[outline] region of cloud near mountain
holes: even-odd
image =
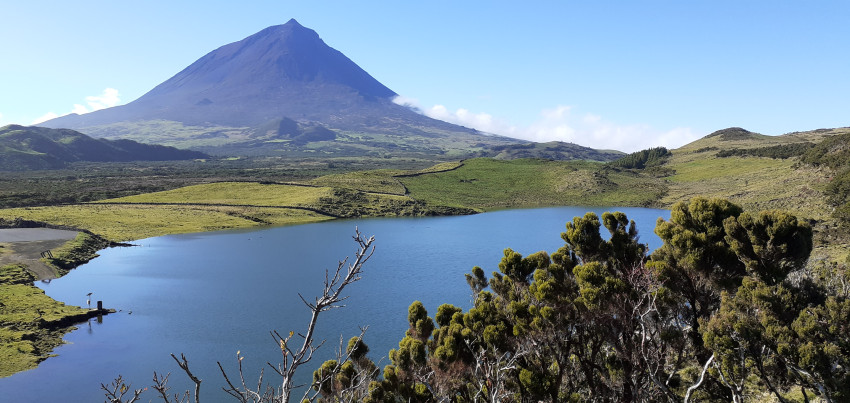
[[[87,106],[80,104],[74,104],[71,112],[60,115],[54,112],[48,112],[31,122],[32,125],[36,125],[61,116],[72,114],[76,114],[80,115],[112,107],[120,104],[120,99],[118,90],[111,88],[106,88],[100,95],[86,96],[85,99]]]
[[[72,113],[82,114],[115,106],[120,103],[119,92],[113,88],[105,88],[101,95],[93,96],[89,96],[85,97],[88,107],[79,104],[75,104]]]
[[[576,113],[573,106],[560,105],[542,110],[535,121],[526,126],[520,126],[486,112],[473,112],[465,108],[459,108],[453,111],[439,104],[428,107],[421,106],[416,99],[400,96],[393,99],[396,103],[407,106],[429,117],[486,132],[514,138],[539,142],[559,141],[575,143],[598,149],[613,149],[629,152],[660,146],[675,148],[699,139],[703,136],[684,126],[665,131],[657,129],[645,124],[637,124],[623,125],[608,121],[597,115],[590,113]]]

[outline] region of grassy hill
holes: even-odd
[[[604,150],[598,150],[571,143],[552,141],[553,142],[539,143],[515,144],[497,146],[493,146],[488,149],[491,151],[481,156],[504,160],[508,160],[524,158],[535,158],[557,160],[580,160],[603,161],[611,161],[622,157],[624,154],[618,151]]]
[[[201,152],[181,150],[171,147],[143,144],[129,140],[112,140],[96,139],[72,130],[8,125],[0,128],[0,170],[15,171],[62,168],[73,162],[85,161],[102,162],[137,161],[141,160],[154,161],[183,160],[209,157]]]
[[[779,209],[789,211],[814,223],[816,247],[813,257],[820,258],[828,256],[832,259],[843,261],[847,255],[850,238],[847,221],[835,215],[837,203],[829,198],[828,190],[840,170],[807,162],[804,156],[810,147],[806,146],[793,153],[776,152],[784,147],[789,148],[807,144],[819,144],[848,137],[850,128],[841,128],[792,133],[780,136],[765,136],[736,129],[723,130],[672,151],[672,155],[663,166],[670,174],[663,178],[668,187],[667,192],[658,202],[664,207],[695,196],[722,197],[753,211]],[[743,153],[730,153],[730,150],[747,150]]]
[[[830,136],[850,131],[846,129],[787,134],[782,136],[766,136],[749,132],[738,128],[719,131],[672,151],[672,155],[662,167],[667,168],[671,174],[664,178],[669,187],[668,192],[661,200],[661,205],[670,205],[697,195],[713,197],[724,197],[749,209],[785,209],[804,216],[819,219],[828,218],[830,207],[826,205],[822,191],[830,175],[828,170],[800,163],[799,157],[774,158],[755,155],[758,150],[770,149],[778,146],[819,142]],[[750,154],[722,156],[728,150],[748,150]]]
[[[647,206],[664,193],[664,183],[629,172],[615,172],[607,169],[603,163],[583,161],[553,161],[534,159],[525,159],[510,161],[502,161],[490,159],[466,160],[461,168],[449,171],[403,178],[401,180],[413,198],[431,203],[471,207],[482,211],[515,207],[532,207],[566,205],[605,206]]]

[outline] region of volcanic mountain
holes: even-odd
[[[441,154],[464,156],[490,146],[523,142],[519,140],[486,134],[424,116],[407,107],[392,103],[397,94],[375,79],[340,52],[326,45],[316,32],[301,25],[293,19],[285,24],[267,28],[240,41],[223,46],[209,53],[139,98],[127,104],[82,115],[72,114],[43,123],[45,127],[75,129],[96,137],[120,138],[197,149],[219,154],[226,153],[290,154],[308,151],[334,155]]]

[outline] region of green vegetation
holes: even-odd
[[[313,185],[339,188],[353,190],[357,190],[398,195],[405,195],[406,190],[403,184],[393,176],[406,172],[401,170],[374,170],[376,171],[355,172],[322,176],[310,182]]]
[[[25,269],[25,265],[15,264],[13,265],[7,265],[0,268],[0,284],[12,285],[19,284],[29,284],[36,280],[35,276]]]
[[[347,362],[327,361],[315,372],[313,388],[320,393],[320,401],[418,402],[437,401],[525,401],[584,402],[589,396],[604,401],[743,401],[745,396],[758,400],[801,401],[846,401],[850,393],[850,299],[817,283],[799,280],[812,247],[812,229],[792,215],[774,210],[753,214],[726,200],[697,198],[674,206],[670,221],[659,220],[656,231],[665,244],[648,257],[646,245],[639,244],[634,224],[623,213],[587,214],[567,222],[563,247],[551,255],[543,251],[525,257],[507,248],[497,270],[488,278],[479,266],[465,276],[474,296],[474,306],[467,312],[448,304],[440,305],[433,319],[418,300],[408,309],[409,328],[380,377],[373,363],[358,352],[369,350],[358,337],[349,342]],[[611,235],[609,241],[599,233],[603,225]]]
[[[70,324],[87,319],[87,311],[78,307],[69,306],[45,296],[43,291],[32,284],[35,279],[22,265],[7,265],[0,268],[0,378],[25,370],[35,368],[40,362],[48,357],[51,350],[62,343],[61,336],[71,329]]]
[[[651,205],[664,191],[664,185],[657,181],[632,173],[606,170],[603,163],[571,161],[524,160],[504,161],[485,159],[466,160],[463,166],[455,170],[425,175],[398,178],[408,189],[410,197],[435,205],[446,205],[486,210],[514,207],[531,207],[563,205]]]
[[[721,158],[733,156],[749,156],[770,158],[779,159],[785,159],[794,157],[798,157],[806,153],[810,149],[814,147],[814,144],[806,142],[804,143],[799,143],[783,144],[765,147],[745,149],[733,148],[719,151],[716,155]]]
[[[72,269],[80,265],[93,259],[98,256],[97,252],[113,244],[100,236],[84,232],[80,232],[75,239],[68,242],[59,248],[52,250],[52,257],[45,258],[46,262],[50,265],[56,268],[58,276],[62,276]]]
[[[463,207],[436,205],[430,205],[425,202],[412,199],[406,196],[375,194],[345,189],[335,189],[332,196],[320,198],[317,205],[319,210],[340,218],[372,217],[417,216],[456,215],[474,214],[474,210]]]
[[[532,160],[502,161],[476,159],[463,162],[442,163],[427,169],[404,170],[394,169],[326,175],[310,181],[309,185],[245,182],[225,182],[191,185],[173,189],[115,198],[104,198],[91,204],[16,208],[0,210],[0,217],[11,219],[18,217],[87,229],[114,241],[124,241],[165,234],[311,222],[337,217],[461,214],[508,207],[529,207],[574,204],[597,205],[649,205],[664,193],[664,184],[633,172],[618,172],[606,170],[603,163]],[[83,181],[94,188],[101,183],[110,186],[109,179],[94,176]],[[167,178],[167,187],[197,179]],[[153,187],[157,180],[150,176],[143,176]],[[118,187],[113,193],[129,192]]]
[[[739,127],[732,127],[716,131],[706,136],[706,138],[716,138],[720,141],[762,140],[766,136],[756,133],[754,133]]]
[[[805,153],[801,158],[801,162],[817,166],[823,165],[835,169],[845,168],[850,160],[850,147],[847,146],[850,144],[850,131],[840,134],[838,134],[824,139]]]
[[[643,150],[633,153],[608,163],[609,166],[627,169],[640,169],[657,166],[663,163],[671,154],[665,147],[657,147]]]
[[[722,134],[707,137],[672,151],[673,155],[662,167],[671,170],[672,174],[664,178],[668,186],[668,192],[661,200],[660,205],[669,205],[698,196],[726,198],[750,210],[782,209],[813,222],[816,240],[813,255],[819,258],[827,258],[833,261],[843,261],[850,241],[849,232],[841,228],[833,214],[833,204],[827,194],[827,188],[834,174],[831,169],[802,162],[804,156],[779,159],[760,157],[741,151],[742,156],[719,158],[715,154],[724,150],[757,150],[753,153],[761,153],[775,146],[799,144],[817,144],[850,132],[849,128],[786,134],[782,136],[763,136],[752,133],[741,133],[724,138]]]
[[[217,183],[188,186],[173,190],[158,192],[107,200],[102,202],[114,203],[145,204],[168,203],[183,204],[232,204],[250,206],[292,206],[309,204],[319,198],[330,194],[332,188],[238,182],[221,182]]]
[[[545,143],[534,143],[499,145],[490,147],[491,152],[482,154],[479,156],[506,160],[532,158],[547,159],[564,161],[569,160],[611,161],[621,157],[622,153],[618,151],[598,150],[577,145],[577,144],[553,141]]]
[[[468,208],[435,205],[400,195],[367,192],[340,187],[336,188],[297,185],[267,184],[244,182],[223,182],[210,184],[197,185],[166,191],[106,200],[89,204],[45,207],[30,207],[0,210],[0,218],[11,220],[20,217],[65,226],[87,229],[112,241],[126,241],[167,234],[211,231],[232,228],[244,228],[262,225],[287,225],[314,222],[337,218],[381,216],[408,216],[468,214],[475,212]]]
[[[416,171],[434,165],[431,160],[393,158],[389,159],[336,158],[324,160],[290,159],[276,157],[252,158],[236,158],[219,160],[156,162],[104,163],[73,163],[69,169],[20,172],[4,172],[0,177],[0,208],[46,206],[87,202],[174,189],[191,185],[227,181],[274,183],[303,183],[322,176],[348,172],[373,170],[384,167],[392,167],[406,172],[411,170]]]
[[[67,206],[23,208],[0,210],[0,218],[11,219],[20,217],[72,227],[85,228],[112,241],[127,241],[168,234],[199,232],[238,228],[246,228],[261,225],[287,225],[323,221],[332,217],[309,211],[278,208],[260,208],[233,206],[126,205],[91,204]]]
[[[429,173],[433,173],[449,171],[460,168],[464,162],[454,161],[452,162],[448,162],[440,163],[424,169],[420,170],[413,174],[407,176],[419,175]]]
[[[850,228],[850,132],[848,132],[827,138],[804,153],[799,161],[813,166],[826,168],[832,176],[824,190],[827,201],[834,209],[831,216],[839,221],[840,230],[847,232]]]
[[[692,153],[675,150],[672,157],[664,166],[675,173],[665,178],[669,191],[661,200],[661,205],[670,205],[696,196],[717,197],[724,197],[749,209],[757,210],[770,209],[784,209],[806,218],[821,219],[829,217],[829,208],[818,188],[822,182],[826,181],[826,172],[808,167],[796,167],[793,160],[772,159],[755,157],[743,157],[711,158],[708,152]]]

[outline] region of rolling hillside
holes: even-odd
[[[172,147],[143,144],[130,140],[115,140],[95,139],[78,132],[66,129],[51,129],[39,127],[28,127],[16,125],[8,125],[0,128],[0,170],[15,171],[62,168],[73,162],[85,161],[92,162],[160,161],[167,161],[206,158],[206,154],[195,151],[180,150]]]

